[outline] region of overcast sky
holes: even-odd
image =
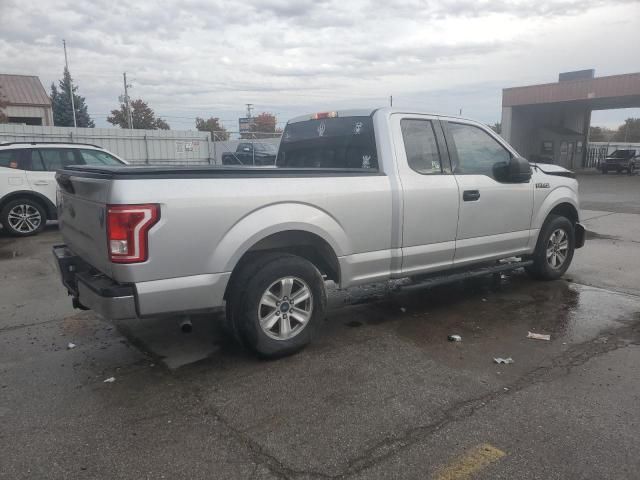
[[[64,62],[62,39],[68,40],[70,70],[98,126],[107,126],[105,119],[122,92],[122,72],[127,71],[132,97],[145,99],[174,129],[193,128],[195,116],[220,116],[228,129],[237,130],[237,119],[244,111],[244,103],[254,103],[256,112],[271,111],[282,121],[300,113],[340,108],[386,105],[391,94],[396,106],[453,114],[462,109],[463,115],[488,123],[500,120],[501,88],[556,81],[558,72],[595,67],[597,76],[640,71],[640,0],[591,0],[521,1],[517,0],[383,1],[347,0],[250,0],[232,1],[200,0],[137,1],[101,0],[0,0],[0,72],[38,75],[47,88],[61,76]],[[615,125],[628,115],[640,116],[639,109],[594,114],[595,124]]]

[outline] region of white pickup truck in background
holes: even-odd
[[[578,217],[578,185],[572,173],[555,165],[531,165],[486,126],[470,120],[385,108],[321,113],[294,118],[286,126],[274,168],[128,167],[70,166],[58,172],[60,229],[66,244],[54,248],[64,283],[78,308],[90,308],[108,318],[119,319],[207,311],[226,305],[228,325],[242,343],[264,357],[293,353],[308,343],[326,313],[325,279],[344,287],[410,276],[416,282],[459,278],[522,267],[539,279],[557,279],[568,269],[575,249],[583,246],[585,234]]]

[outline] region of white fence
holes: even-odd
[[[635,149],[640,151],[640,143],[607,142],[590,142],[587,147],[585,162],[584,168],[598,168],[602,160],[609,154],[618,149]]]
[[[240,141],[245,142],[259,141],[279,144],[279,138],[271,138],[259,140],[242,140],[212,141],[210,132],[193,131],[120,129],[116,128],[87,128],[53,127],[0,124],[0,143],[11,142],[61,142],[93,144],[105,148],[133,164],[221,164],[222,153],[235,150]]]

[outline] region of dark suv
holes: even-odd
[[[617,149],[603,160],[602,167],[602,173],[607,174],[609,170],[614,170],[620,173],[625,170],[631,175],[635,172],[636,165],[640,164],[640,154],[638,150],[634,149]]]

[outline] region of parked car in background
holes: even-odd
[[[266,142],[244,142],[239,143],[235,152],[224,152],[222,155],[222,165],[247,166],[274,166],[278,148],[274,144]]]
[[[586,234],[578,219],[578,183],[573,173],[556,165],[531,164],[484,124],[464,119],[385,108],[318,113],[295,118],[287,123],[274,168],[257,168],[70,166],[58,172],[60,228],[65,244],[53,247],[63,280],[77,308],[91,308],[107,318],[120,319],[207,311],[226,305],[228,328],[241,342],[262,356],[273,357],[293,353],[308,343],[325,318],[326,297],[325,280],[332,280],[343,288],[409,276],[417,285],[456,280],[523,267],[536,279],[556,279],[563,275],[572,261],[574,249],[582,247]]]
[[[44,228],[46,221],[56,219],[56,189],[55,172],[71,165],[124,166],[126,162],[113,154],[95,145],[69,143],[0,143],[0,221],[5,231],[14,236],[25,236],[39,233]]]
[[[640,165],[640,151],[635,149],[618,149],[606,157],[601,164],[602,173],[606,174],[610,171],[614,170],[618,173],[625,171],[630,174],[634,173],[637,166]]]

